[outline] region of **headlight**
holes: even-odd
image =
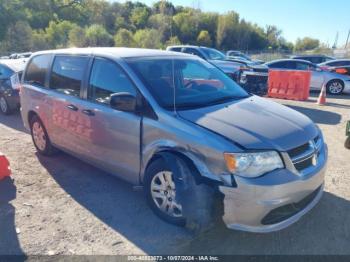
[[[268,172],[284,167],[283,163],[279,155],[276,151],[268,151],[264,152],[240,153],[224,153],[225,162],[228,169],[232,174],[238,175],[243,177],[247,177],[251,178],[260,176]]]

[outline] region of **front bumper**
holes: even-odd
[[[350,80],[348,80],[344,81],[345,85],[344,86],[344,90],[343,91],[347,93],[349,93],[350,91]]]
[[[250,179],[239,177],[236,178],[237,188],[221,186],[218,188],[224,195],[224,213],[223,220],[228,228],[245,231],[261,233],[265,233],[280,230],[289,226],[297,221],[318,203],[323,193],[324,182],[324,178],[326,170],[327,154],[327,147],[324,143],[318,163],[311,172],[299,174],[287,168],[275,171],[258,178]],[[282,220],[272,223],[266,222],[270,216],[282,211],[281,216]],[[282,213],[288,210],[302,205],[299,203],[303,203],[302,207],[295,212],[290,212],[289,216]],[[271,221],[277,221],[272,219]]]
[[[243,71],[241,75],[240,76],[239,82],[240,84],[247,92],[259,95],[264,95],[268,92],[267,91],[268,73],[263,72]]]

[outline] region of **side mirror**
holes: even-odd
[[[116,93],[111,95],[110,100],[110,104],[111,108],[121,111],[128,112],[135,112],[136,110],[136,97],[133,95],[129,93],[125,92],[120,92],[122,93]]]

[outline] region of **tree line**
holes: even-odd
[[[160,1],[148,6],[143,3],[130,1],[123,3],[100,0],[12,0],[0,2],[0,52],[3,53],[32,51],[70,47],[105,46],[120,46],[150,48],[164,48],[169,45],[180,44],[191,44],[209,46],[224,50],[234,49],[246,51],[257,50],[275,50],[289,52],[294,50],[300,51],[317,48],[320,44],[318,40],[310,38],[298,39],[295,45],[283,38],[282,31],[273,25],[262,27],[247,21],[240,17],[238,13],[231,11],[224,14],[213,12],[204,12],[199,9],[174,5],[168,1]]]

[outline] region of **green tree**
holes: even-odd
[[[182,43],[195,43],[197,38],[198,32],[198,21],[195,16],[194,12],[180,12],[182,13],[177,13],[173,18],[174,24],[176,31],[177,35]]]
[[[82,47],[86,46],[87,42],[85,33],[85,29],[80,27],[81,26],[74,26],[69,32],[69,46],[76,47]]]
[[[179,40],[177,36],[172,36],[174,37],[170,37],[165,43],[166,46],[179,45],[181,45],[182,44],[180,40]]]
[[[154,29],[142,29],[135,32],[134,39],[135,41],[137,46],[143,48],[159,48],[161,47],[161,43],[159,33]]]
[[[51,48],[50,47],[50,46],[47,39],[47,36],[44,30],[34,30],[32,35],[33,41],[33,46],[32,51],[46,50]]]
[[[108,33],[104,27],[100,25],[94,24],[87,28],[86,31],[85,35],[86,39],[86,45],[91,47],[102,46],[112,46],[114,45],[114,41],[112,36]]]
[[[199,45],[206,46],[211,46],[212,44],[212,42],[209,32],[205,30],[202,30],[199,34],[197,38],[197,42]]]
[[[33,45],[32,33],[32,29],[31,28],[27,22],[20,21],[9,27],[5,38],[6,42],[5,46],[6,46],[8,51],[9,50],[12,52],[20,52],[27,51],[31,50],[31,49]]]
[[[308,37],[301,38],[303,39],[298,38],[295,45],[295,50],[298,51],[305,51],[315,49],[319,47],[320,45],[320,44],[319,40]]]
[[[114,37],[115,46],[124,47],[135,47],[136,45],[136,44],[134,40],[132,32],[126,29],[122,28],[123,29],[118,30],[117,34]]]
[[[69,33],[75,26],[76,28],[76,24],[74,24],[69,21],[65,21],[57,22],[51,21],[46,29],[47,39],[49,43],[49,45],[53,48],[63,48],[68,46],[69,40]]]
[[[133,8],[130,19],[136,28],[143,28],[146,26],[150,13],[149,9],[145,7],[139,7],[134,9]]]
[[[219,16],[218,21],[217,33],[216,42],[217,47],[223,49],[229,49],[233,47],[234,47],[235,43],[237,43],[237,36],[236,34],[237,28],[239,24],[239,15],[232,11],[226,14],[222,15]]]

